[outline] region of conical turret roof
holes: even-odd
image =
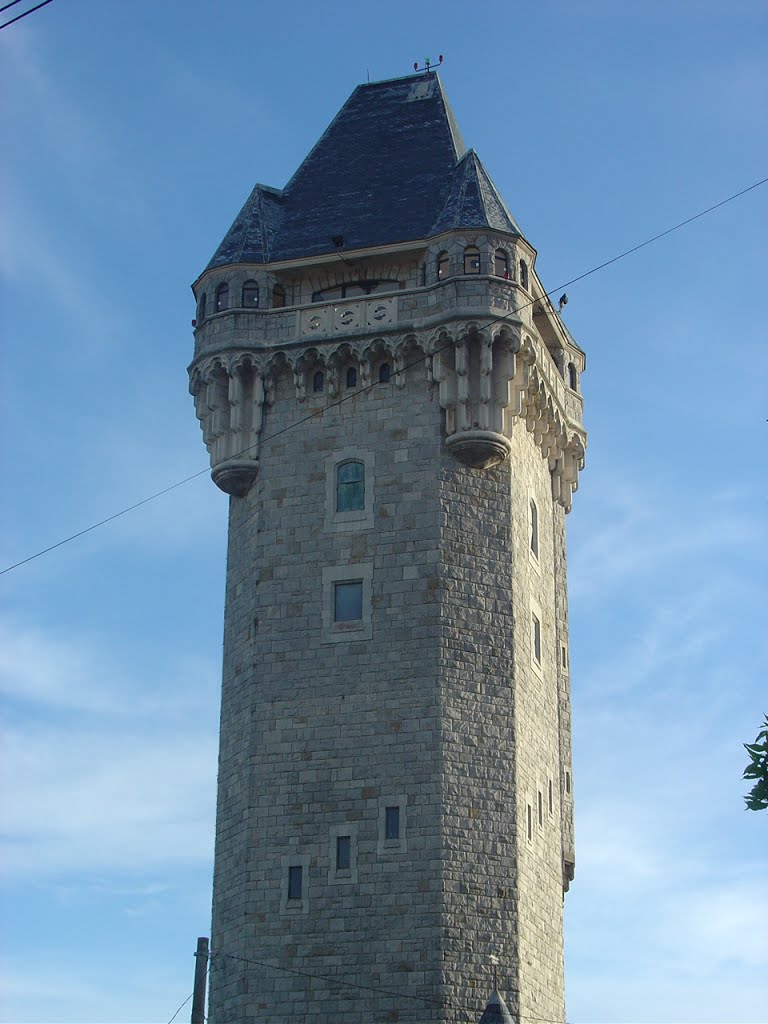
[[[495,990],[490,998],[480,1019],[479,1024],[515,1024],[514,1019],[500,994]]]
[[[515,234],[522,234],[475,151],[470,149],[460,161],[454,171],[450,189],[442,210],[429,234],[437,234],[444,231],[465,228],[489,228]]]
[[[239,262],[262,263],[320,255],[336,251],[335,236],[342,236],[344,249],[349,250],[419,240],[441,232],[464,227],[486,228],[519,234],[519,229],[474,150],[467,152],[438,76],[432,72],[358,86],[282,191],[257,184],[206,269]]]

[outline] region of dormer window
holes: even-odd
[[[229,300],[229,287],[226,282],[219,285],[216,291],[216,313],[228,310]]]
[[[272,308],[281,308],[286,306],[286,295],[285,288],[279,283],[274,285],[272,295]]]
[[[509,259],[505,250],[501,249],[496,249],[494,256],[494,270],[495,276],[508,280],[509,278]]]
[[[480,274],[480,253],[478,248],[474,246],[467,246],[464,251],[464,274]]]
[[[521,259],[520,262],[520,283],[523,288],[528,289],[529,287],[529,278],[528,267],[526,261]]]
[[[241,304],[243,308],[250,308],[254,309],[259,307],[259,287],[256,281],[252,280],[248,280],[243,284],[242,291]]]
[[[450,262],[449,255],[445,250],[437,256],[437,280],[444,280],[448,275]]]

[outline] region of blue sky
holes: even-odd
[[[256,180],[281,187],[356,84],[409,73],[414,60],[445,54],[442,78],[468,145],[474,146],[538,254],[538,272],[549,289],[768,174],[768,10],[762,0],[497,3],[297,3],[58,0],[0,34],[4,115],[2,282],[4,466],[2,565],[10,564],[207,465],[184,373],[192,353],[190,284],[208,260]],[[765,310],[767,185],[569,289],[565,320],[589,356],[583,384],[590,441],[586,470],[568,522],[578,874],[566,901],[568,1020],[577,1024],[754,1024],[768,1020],[766,817],[743,811],[743,742],[753,739],[766,709]],[[3,577],[0,652],[3,691],[5,926],[0,1018],[6,1024],[146,1024],[166,1021],[192,989],[194,939],[208,933],[227,501],[206,476]]]

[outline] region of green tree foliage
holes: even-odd
[[[749,780],[756,780],[754,786],[745,798],[747,809],[756,811],[768,809],[768,716],[765,716],[764,726],[758,734],[753,744],[744,744],[750,758],[750,762],[744,770],[743,778]]]

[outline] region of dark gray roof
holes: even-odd
[[[475,227],[486,227],[515,234],[522,234],[474,150],[469,150],[455,168],[450,190],[441,213],[433,225],[430,234],[437,234],[444,231]]]
[[[479,1024],[514,1024],[514,1020],[510,1012],[503,999],[498,992],[494,991],[488,1002],[484,1011],[480,1019]]]
[[[490,228],[519,234],[515,223],[474,151],[467,152],[438,76],[432,72],[358,86],[283,190],[257,185],[210,262],[207,269],[237,262],[260,263],[311,256],[336,251],[331,236],[342,235],[345,250],[416,240],[459,227]]]

